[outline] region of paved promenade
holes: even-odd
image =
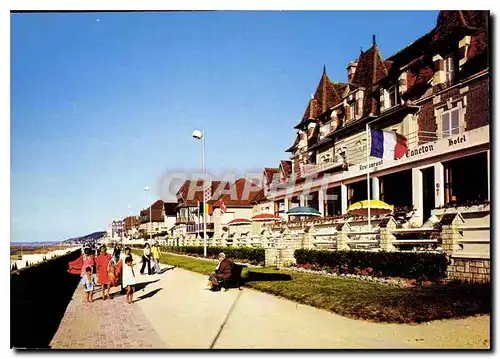
[[[240,291],[236,289],[214,293],[204,290],[207,277],[175,267],[159,275],[137,275],[143,287],[135,293],[135,304],[126,305],[124,296],[118,296],[110,301],[102,301],[98,292],[98,300],[89,305],[83,303],[83,289],[79,287],[52,342],[52,348],[163,348],[167,349],[282,348],[328,348],[333,349],[364,348],[490,348],[489,335],[490,316],[484,316],[455,320],[437,321],[419,325],[380,324],[345,318],[328,312],[246,288]]]

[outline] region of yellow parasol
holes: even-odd
[[[373,217],[373,215],[383,215],[392,213],[395,207],[386,203],[380,200],[363,200],[353,204],[349,207],[347,211],[350,215],[363,216],[368,216],[368,203],[370,206],[370,213]]]

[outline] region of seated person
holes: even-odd
[[[220,290],[220,281],[229,279],[231,276],[231,261],[225,258],[225,254],[221,252],[218,257],[219,261],[215,269],[215,274],[211,274],[209,277],[209,282],[206,288],[211,290],[216,291]]]

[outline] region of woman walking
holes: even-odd
[[[100,250],[100,254],[97,258],[97,270],[98,280],[102,287],[102,292],[103,300],[106,300],[106,298],[110,298],[110,294],[111,280],[108,273],[108,266],[111,259],[111,255],[107,253],[107,248],[103,245]]]
[[[154,272],[157,274],[159,274],[161,270],[159,263],[160,259],[160,257],[162,254],[159,246],[157,242],[153,245],[152,252],[152,254],[154,266]]]
[[[147,265],[148,271],[148,275],[151,275],[151,261],[150,263],[151,257],[151,251],[150,244],[148,243],[146,243],[143,251],[142,262],[142,266],[140,272],[142,274],[144,274],[144,270],[146,265]]]

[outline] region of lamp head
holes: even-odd
[[[194,130],[192,134],[193,137],[197,139],[201,139],[203,136],[203,132],[199,130]]]

